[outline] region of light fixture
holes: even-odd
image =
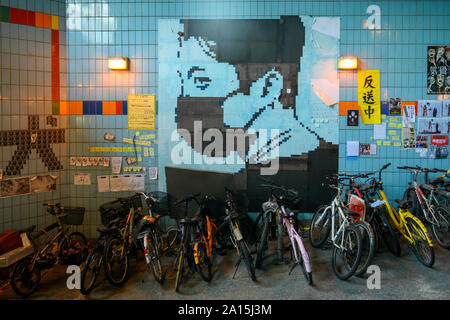
[[[358,67],[358,62],[357,58],[353,57],[340,57],[338,60],[338,69],[343,70],[356,70]]]
[[[108,68],[112,70],[127,70],[128,68],[128,58],[109,58],[108,61]]]

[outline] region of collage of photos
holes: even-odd
[[[429,46],[427,52],[427,94],[450,94],[450,47],[442,46]]]
[[[56,191],[57,187],[57,177],[49,174],[47,175],[42,175],[31,177],[23,177],[10,179],[0,180],[0,198],[22,195],[34,193],[48,192],[52,191]]]
[[[428,146],[428,135],[439,135],[444,138],[443,141],[448,141],[448,135],[450,132],[450,100],[422,100],[418,101],[417,124],[417,131],[420,136],[417,136],[416,143],[416,149],[421,149],[422,151],[426,148],[428,148],[428,154],[431,159],[444,159],[448,157],[448,147],[447,143],[443,144],[434,144],[432,140],[430,146]],[[421,155],[426,153],[421,152]]]

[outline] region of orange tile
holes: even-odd
[[[115,113],[115,102],[113,101],[103,101],[103,114],[108,115],[114,115]]]
[[[51,29],[52,25],[52,20],[51,15],[43,13],[45,14],[43,14],[44,20],[44,28],[46,28]]]
[[[76,113],[74,114],[81,115],[83,114],[83,105],[82,101],[75,101],[75,105]]]
[[[358,109],[360,109],[358,105],[357,101],[340,101],[339,106],[339,115],[347,115],[347,110],[352,109],[360,110]]]
[[[67,101],[60,101],[60,115],[65,115],[69,114],[69,110],[68,103]]]
[[[36,12],[35,15],[36,22],[35,23],[36,27],[44,28],[44,17],[43,13]]]

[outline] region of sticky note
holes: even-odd
[[[391,144],[392,143],[388,140],[389,141],[383,141],[383,145],[386,146],[390,146]]]
[[[397,135],[397,131],[395,130],[389,130],[388,134],[389,132],[389,135]]]
[[[379,140],[375,143],[377,143],[377,145],[381,145],[382,143],[383,142]]]
[[[400,137],[398,136],[392,136],[392,140],[400,140]]]
[[[394,146],[397,147],[401,146],[401,142],[394,142]]]

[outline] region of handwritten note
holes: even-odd
[[[128,95],[128,130],[155,130],[155,95]]]

